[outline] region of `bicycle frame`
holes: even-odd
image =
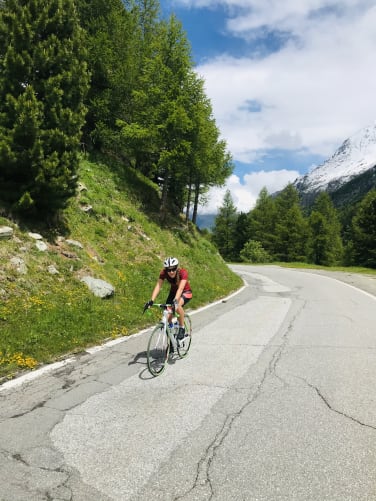
[[[169,304],[154,304],[153,306],[159,307],[163,309],[163,313],[162,318],[160,322],[164,327],[164,332],[169,338],[172,345],[175,351],[177,348],[177,343],[176,339],[174,335],[174,328],[176,328],[177,316],[173,309],[173,305]],[[168,318],[170,315],[174,315],[173,321],[174,327],[170,329]]]
[[[181,358],[185,358],[189,351],[191,343],[192,327],[191,321],[189,315],[185,314],[185,318],[184,322],[186,333],[183,339],[177,339],[180,324],[176,321],[178,316],[174,310],[173,305],[167,304],[153,304],[153,306],[163,309],[163,313],[161,319],[154,328],[150,336],[147,349],[147,362],[149,370],[153,376],[158,376],[164,371],[170,352],[176,353]],[[173,328],[169,326],[169,317],[172,315]],[[147,305],[144,310],[148,309]]]

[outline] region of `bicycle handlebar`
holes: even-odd
[[[173,304],[157,303],[153,303],[153,305],[146,307],[144,307],[143,313],[153,306],[158,307],[164,309],[168,309],[166,308],[171,307],[173,311],[171,312],[175,313],[174,305]]]

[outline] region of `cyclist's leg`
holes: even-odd
[[[168,304],[172,304],[175,297],[175,295],[171,290],[170,292],[166,299],[165,303]],[[169,314],[168,319],[169,324],[171,324],[173,320],[174,314],[170,313],[172,314]],[[174,347],[172,343],[171,342],[169,343],[170,349],[170,353],[174,353]]]
[[[167,304],[172,304],[175,296],[173,292],[170,291],[170,292],[165,302]],[[171,313],[168,318],[168,322],[171,323],[172,321],[173,316]]]
[[[191,300],[192,296],[192,292],[188,291],[185,292],[184,291],[179,301],[179,305],[178,312],[180,316],[179,317],[179,325],[184,328],[184,323],[185,315],[184,308],[187,303]]]

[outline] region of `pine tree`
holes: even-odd
[[[77,181],[76,175],[81,131],[85,115],[83,100],[88,84],[88,77],[81,42],[81,32],[73,0],[4,0],[0,13],[0,138],[0,198],[7,207],[28,214],[35,213],[52,214],[64,206],[69,198],[74,194]]]
[[[308,224],[303,215],[299,201],[299,196],[295,187],[290,182],[278,195],[275,200],[276,212],[275,239],[274,254],[277,259],[285,262],[302,261],[306,261],[308,237],[309,233]]]
[[[140,56],[142,49],[140,19],[141,15],[137,6],[133,1],[127,10],[122,0],[75,0],[77,7],[81,25],[85,32],[85,44],[88,53],[87,57],[89,70],[91,75],[90,88],[86,98],[86,103],[88,110],[84,131],[85,144],[89,148],[110,150],[121,155],[123,146],[119,140],[116,121],[130,115],[132,92],[136,85],[141,66]]]
[[[337,212],[329,196],[326,192],[322,192],[318,196],[315,201],[312,211],[309,218],[309,225],[311,230],[309,248],[309,258],[315,264],[319,264],[329,266],[340,264],[343,256],[343,247],[341,237],[341,226]]]
[[[258,241],[262,246],[270,255],[274,255],[276,236],[275,237],[276,214],[276,208],[274,200],[265,187],[260,192],[254,208],[248,214],[248,240]]]
[[[225,260],[231,260],[235,258],[235,237],[237,217],[237,212],[229,189],[227,190],[223,200],[223,204],[220,208],[216,218],[212,236],[213,241],[216,245],[220,253]]]
[[[233,167],[231,155],[227,151],[226,142],[220,139],[220,133],[213,117],[212,106],[204,91],[204,81],[193,72],[189,73],[186,83],[186,107],[191,123],[187,138],[190,144],[190,153],[183,171],[188,174],[187,181],[188,187],[186,217],[188,221],[191,202],[193,202],[192,222],[196,224],[198,207],[211,187],[223,185],[227,177],[231,174]]]
[[[355,215],[352,220],[353,249],[354,257],[354,264],[361,265],[372,268],[376,268],[376,190],[374,189],[367,194],[360,203]]]
[[[191,126],[191,122],[187,112],[185,86],[188,75],[192,65],[190,57],[190,47],[180,22],[172,15],[169,20],[161,22],[155,29],[155,36],[152,41],[152,51],[144,60],[144,66],[139,81],[139,87],[133,91],[133,111],[131,119],[118,121],[120,127],[123,144],[127,146],[127,152],[133,166],[152,179],[157,177],[162,181],[161,212],[162,216],[167,210],[169,201],[174,197],[170,195],[177,189],[174,185],[184,170],[186,159],[190,151],[190,146],[187,136]]]
[[[240,260],[241,252],[245,245],[248,239],[248,214],[242,212],[238,214],[235,226],[234,245],[234,259]]]
[[[144,47],[142,57],[143,67],[138,80],[138,86],[132,92],[132,110],[128,118],[116,121],[120,128],[120,140],[130,164],[152,180],[158,180],[162,187],[161,202],[161,214],[171,211],[177,213],[186,210],[186,221],[190,216],[191,207],[193,206],[192,222],[196,222],[198,206],[202,196],[212,186],[222,185],[232,170],[232,160],[226,149],[226,143],[219,139],[220,133],[213,117],[211,105],[204,91],[204,83],[192,69],[191,50],[187,39],[180,22],[173,16],[167,21],[152,23],[152,18],[145,11],[145,36],[149,43],[149,48]],[[145,2],[145,9],[152,6],[152,2]]]

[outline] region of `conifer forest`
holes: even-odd
[[[100,153],[117,160],[125,171],[131,169],[160,187],[159,217],[162,222],[166,216],[183,214],[186,222],[196,223],[198,210],[210,188],[223,185],[233,170],[233,160],[214,118],[211,104],[205,92],[204,82],[195,71],[189,41],[180,21],[173,14],[167,19],[162,18],[158,0],[0,0],[0,208],[3,215],[54,220],[75,193],[79,182],[78,167],[82,155]],[[256,262],[299,261],[330,266],[341,264],[376,268],[376,190],[372,190],[359,202],[345,208],[336,208],[326,193],[320,194],[309,209],[301,208],[298,192],[289,185],[274,197],[263,188],[254,208],[247,214],[238,214],[228,191],[218,213],[212,233],[208,234],[225,260]]]

